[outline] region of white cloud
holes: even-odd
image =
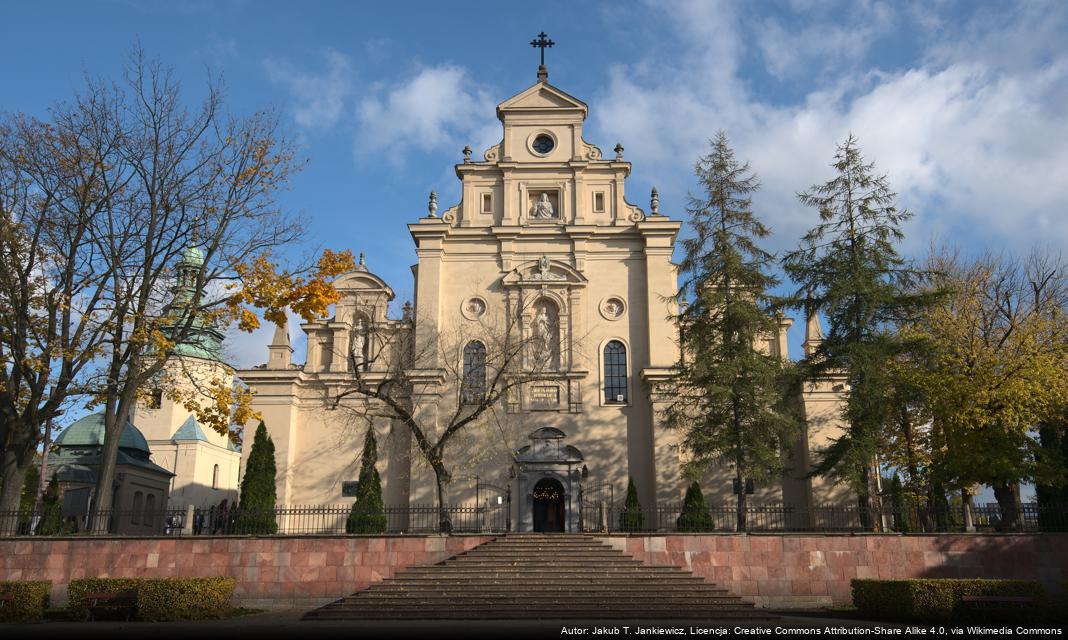
[[[879,4],[857,4],[848,12],[842,12],[839,22],[818,21],[799,28],[795,23],[787,25],[777,18],[766,18],[758,29],[757,43],[769,74],[780,80],[802,73],[809,76],[834,68],[849,67],[856,64],[862,60],[877,37],[885,33],[893,24],[893,13],[887,6]],[[807,12],[812,9],[806,6],[801,12]]]
[[[595,127],[609,140],[621,140],[631,156],[643,159],[638,173],[666,176],[677,203],[690,184],[692,162],[707,150],[707,138],[724,128],[741,157],[750,160],[764,187],[754,202],[775,231],[774,248],[794,247],[800,234],[815,221],[816,213],[800,207],[794,194],[830,177],[834,147],[851,131],[857,135],[866,157],[888,175],[901,203],[918,214],[910,229],[911,249],[924,250],[932,231],[956,243],[1003,243],[1017,250],[1038,240],[1068,246],[1068,111],[1068,56],[1050,23],[1064,23],[1064,10],[979,15],[954,33],[942,31],[912,67],[902,70],[856,69],[850,61],[840,61],[796,104],[783,105],[755,97],[739,70],[748,52],[735,36],[710,45],[725,30],[739,35],[760,29],[763,18],[746,24],[730,7],[684,1],[665,10],[680,35],[671,59],[654,49],[633,66],[612,68],[604,94],[593,100]],[[809,68],[820,63],[805,59],[825,50],[860,53],[864,44],[831,38],[825,42],[781,42]],[[1002,49],[1021,39],[1025,50],[1001,57]],[[835,25],[811,24],[812,33],[835,33]]]
[[[470,144],[476,153],[498,141],[500,126],[491,120],[495,104],[490,92],[473,82],[465,70],[457,66],[446,65],[421,69],[412,76],[390,86],[384,86],[361,101],[357,109],[361,127],[357,151],[362,154],[387,148],[391,150],[390,160],[400,161],[406,149],[412,147],[424,152],[454,147],[457,155],[465,144]]]
[[[343,54],[333,50],[326,50],[322,54],[326,69],[317,72],[298,69],[287,60],[279,59],[269,59],[263,62],[269,78],[272,82],[284,85],[289,89],[294,104],[292,108],[294,117],[298,125],[309,130],[324,130],[336,126],[345,112],[346,103],[354,93],[354,72],[349,58]]]

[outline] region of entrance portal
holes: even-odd
[[[543,478],[535,486],[533,492],[533,528],[535,532],[565,532],[565,518],[564,489],[560,482],[551,478]]]

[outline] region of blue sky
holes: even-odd
[[[270,106],[278,111],[309,164],[280,198],[285,206],[309,218],[306,251],[325,246],[367,252],[368,266],[391,283],[401,299],[411,296],[414,250],[404,225],[425,214],[428,191],[437,189],[443,210],[460,195],[452,167],[466,143],[479,154],[500,134],[493,106],[534,82],[538,54],[527,43],[543,29],[558,43],[548,54],[551,82],[591,105],[585,138],[607,151],[620,141],[635,168],[627,188],[630,200],[646,208],[650,186],[659,186],[663,212],[681,218],[695,160],[716,130],[724,128],[741,157],[750,160],[763,185],[754,207],[774,231],[769,249],[792,248],[817,215],[797,204],[795,193],[828,178],[835,145],[851,130],[915,215],[904,250],[920,256],[934,239],[974,250],[1022,251],[1037,242],[1062,250],[1068,243],[1068,25],[1068,2],[881,2],[802,0],[775,2],[495,2],[435,3],[176,1],[113,0],[104,2],[6,2],[0,5],[0,59],[5,60],[0,109],[44,115],[47,106],[77,90],[85,73],[117,78],[129,46],[139,40],[148,53],[173,66],[191,100],[200,95],[208,69],[224,75],[229,108],[239,114]],[[236,364],[248,366],[264,360],[269,327],[251,336],[234,336],[229,349]]]

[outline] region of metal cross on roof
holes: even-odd
[[[539,34],[537,39],[530,42],[531,46],[540,49],[541,59],[541,66],[545,66],[545,49],[553,47],[555,43],[551,40],[547,38],[547,35],[544,31]]]

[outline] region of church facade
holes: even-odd
[[[279,504],[347,504],[346,483],[355,480],[365,428],[370,424],[376,435],[386,505],[432,505],[436,501],[434,476],[402,422],[370,412],[364,399],[342,393],[353,380],[383,380],[389,367],[406,366],[410,408],[430,432],[443,430],[466,400],[471,372],[492,378],[495,354],[522,343],[521,366],[532,371],[445,449],[445,459],[451,474],[450,503],[499,503],[508,496],[512,529],[576,531],[582,525],[582,501],[593,495],[620,503],[632,478],[643,506],[681,501],[688,479],[683,477],[679,434],[665,429],[659,419],[664,400],[655,390],[678,358],[678,336],[672,319],[678,276],[672,257],[681,223],[661,213],[655,189],[647,210],[629,202],[624,188],[633,168],[620,145],[607,155],[582,136],[588,105],[552,85],[543,66],[536,83],[496,107],[503,128],[501,141],[475,158],[469,148],[455,168],[462,192],[460,203],[440,210],[432,193],[427,215],[408,225],[416,250],[414,299],[400,317],[387,314],[394,291],[364,264],[335,282],[341,296],[332,318],[301,325],[308,338],[306,362],[292,363],[289,330],[280,327],[270,345],[267,364],[237,373],[254,392],[254,407],[262,416],[275,445]],[[843,390],[829,382],[807,388],[803,400],[810,427],[791,453],[791,473],[769,486],[756,487],[755,502],[792,504],[801,507],[845,500],[842,490],[805,477],[813,450],[837,434]],[[702,478],[702,488],[711,503],[730,504],[733,486],[727,472]],[[788,319],[783,320],[778,335],[767,337],[767,350],[786,358]],[[819,339],[815,320],[807,324],[807,341]]]

